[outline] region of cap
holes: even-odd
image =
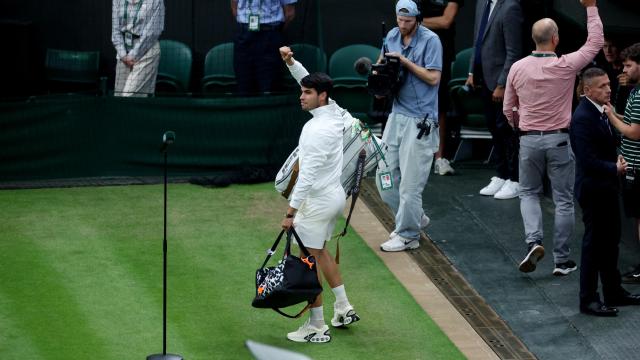
[[[412,0],[399,0],[396,5],[395,9],[398,16],[417,16],[420,14],[418,10],[418,7],[416,2]],[[409,12],[400,12],[401,9],[405,9]]]

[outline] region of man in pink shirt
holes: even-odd
[[[544,256],[542,214],[539,197],[543,192],[543,177],[546,171],[550,179],[555,207],[554,236],[554,275],[566,275],[577,269],[576,263],[569,259],[569,242],[573,235],[575,221],[574,215],[573,189],[575,178],[575,160],[569,141],[568,129],[571,118],[572,97],[576,75],[597,55],[604,43],[603,28],[596,5],[596,0],[579,0],[587,11],[587,21],[588,37],[586,42],[578,51],[559,57],[554,53],[559,41],[558,27],[552,19],[547,18],[537,21],[532,27],[532,36],[537,49],[529,56],[515,63],[508,74],[503,107],[503,111],[511,126],[520,130],[519,176],[520,180],[520,204],[528,248],[526,256],[519,266],[521,272],[531,272],[535,270],[537,262]]]

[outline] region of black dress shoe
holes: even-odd
[[[584,306],[582,304],[580,307],[580,312],[590,315],[605,317],[612,317],[617,316],[618,310],[617,308],[607,306],[603,304],[599,301],[593,301]]]
[[[627,293],[613,299],[607,299],[606,304],[608,306],[617,306],[636,305],[640,305],[640,294],[631,294]]]

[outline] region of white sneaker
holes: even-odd
[[[423,214],[421,218],[420,224],[420,228],[422,229],[426,229],[430,223],[430,218],[425,214]]]
[[[426,229],[430,223],[430,218],[425,214],[423,214],[421,218],[420,224],[420,228],[424,231],[426,231]],[[395,231],[393,231],[392,233],[391,231],[389,238],[391,238],[397,235]]]
[[[334,306],[334,314],[330,324],[334,327],[343,327],[356,322],[360,320],[360,317],[356,313],[352,306],[348,304],[344,307],[338,308],[336,303]]]
[[[292,341],[306,343],[304,342],[321,343],[325,343],[331,341],[330,331],[328,326],[324,325],[320,328],[316,328],[310,324],[310,319],[307,320],[297,331],[288,333],[287,338]]]
[[[519,184],[520,183],[507,180],[499,191],[494,194],[494,198],[497,199],[511,199],[519,196]]]
[[[442,157],[438,159],[437,158],[434,164],[434,173],[440,175],[454,174],[456,172],[455,171],[450,164],[450,163],[446,158]]]
[[[388,252],[397,252],[406,250],[417,249],[419,246],[419,241],[405,238],[399,235],[395,234],[395,235],[381,245],[381,250]]]
[[[492,177],[490,183],[485,187],[481,189],[479,193],[482,195],[490,196],[494,196],[502,187],[506,181],[506,180],[496,177]]]

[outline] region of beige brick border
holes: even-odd
[[[364,203],[360,201],[356,204],[350,225],[365,241],[369,246],[383,261],[389,269],[411,294],[417,302],[467,358],[472,360],[499,359],[496,354],[477,333],[465,319],[447,299],[425,274],[410,255],[404,252],[396,253],[381,252],[379,245],[388,239],[388,232]]]

